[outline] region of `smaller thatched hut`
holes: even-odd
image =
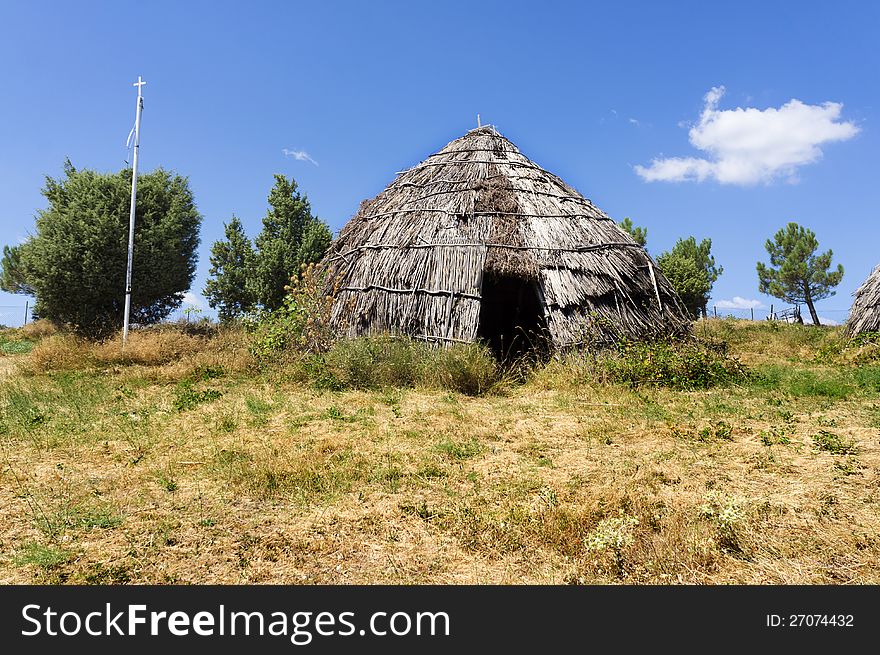
[[[849,318],[846,324],[846,333],[851,336],[866,332],[880,332],[880,265],[878,265],[854,294],[854,301],[851,308]]]

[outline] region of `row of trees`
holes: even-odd
[[[807,304],[814,325],[819,325],[819,318],[815,308],[815,301],[835,295],[834,288],[841,282],[844,272],[842,265],[831,269],[832,250],[818,254],[819,244],[814,232],[791,221],[764,244],[770,258],[769,265],[759,261],[756,266],[760,292],[776,297],[796,305]],[[670,251],[661,253],[656,259],[657,264],[679,295],[692,316],[706,315],[706,309],[714,283],[723,272],[711,254],[711,239],[704,239],[698,244],[693,236],[677,241]],[[629,217],[619,223],[642,247],[647,245],[647,229],[635,226]]]
[[[131,171],[103,174],[90,170],[78,170],[67,160],[62,179],[47,177],[43,192],[49,207],[36,213],[36,231],[17,246],[4,246],[0,271],[0,289],[35,296],[34,316],[47,318],[92,336],[103,337],[122,326]],[[257,311],[274,311],[283,305],[291,274],[322,258],[333,239],[328,225],[313,215],[308,199],[300,193],[294,180],[276,174],[260,232],[252,242],[235,216],[225,226],[225,238],[213,244],[210,256],[210,277],[203,291],[211,306],[223,321]],[[194,278],[201,220],[186,178],[160,169],[139,176],[132,293],[132,322],[140,324],[157,323],[179,307]],[[820,322],[813,303],[832,294],[844,275],[842,266],[831,269],[832,251],[817,253],[819,245],[814,232],[791,222],[765,243],[771,262],[757,264],[760,291],[798,305],[806,303],[814,323]],[[711,253],[711,239],[680,238],[671,249],[657,256],[656,262],[693,316],[705,313],[713,285],[723,271]],[[647,230],[627,218],[620,224],[642,247],[647,245]]]
[[[49,207],[36,213],[35,232],[17,246],[4,246],[0,270],[0,286],[4,291],[34,296],[33,316],[68,325],[81,334],[101,338],[122,327],[132,169],[107,174],[77,169],[68,160],[59,179],[47,177],[42,191]],[[223,320],[259,309],[273,310],[282,305],[291,273],[322,257],[332,238],[329,227],[312,214],[308,199],[299,193],[295,181],[276,174],[262,230],[252,245],[235,216],[226,226],[226,239],[213,244],[211,255],[211,277],[204,292]],[[141,325],[157,323],[182,305],[185,292],[191,287],[195,275],[201,219],[186,178],[161,169],[139,175],[132,287],[131,321]]]
[[[308,199],[299,193],[295,180],[276,174],[274,185],[269,195],[269,209],[262,223],[262,230],[252,244],[244,231],[241,221],[234,216],[225,226],[225,238],[213,244],[210,257],[210,278],[205,286],[204,293],[211,307],[216,309],[221,320],[230,320],[258,309],[273,311],[281,307],[292,274],[301,270],[304,265],[319,261],[331,243],[332,235],[328,226],[312,214]]]

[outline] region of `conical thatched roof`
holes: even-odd
[[[556,176],[538,167],[491,126],[474,129],[411,169],[403,172],[378,196],[362,203],[356,215],[346,224],[325,259],[333,278],[339,281],[339,292],[332,311],[332,322],[347,336],[389,331],[444,342],[492,339],[494,330],[508,329],[516,321],[545,329],[556,347],[627,337],[635,339],[688,332],[690,323],[673,289],[644,250],[608,216]]]
[[[865,332],[880,332],[880,265],[878,265],[859,288],[854,293],[854,299],[846,326],[846,332],[851,336]]]

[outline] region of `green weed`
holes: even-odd
[[[853,440],[842,437],[835,433],[826,430],[822,430],[818,433],[813,435],[812,439],[817,448],[835,455],[853,454],[857,454],[858,450]]]

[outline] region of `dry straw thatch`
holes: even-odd
[[[880,332],[880,265],[878,265],[859,288],[854,293],[854,299],[846,326],[846,333],[851,336],[866,332]]]
[[[362,203],[356,215],[346,224],[325,259],[331,278],[340,285],[330,320],[346,336],[376,333],[404,334],[444,343],[495,339],[499,333],[541,329],[556,348],[624,337],[639,339],[688,333],[690,322],[676,293],[643,248],[603,212],[559,178],[537,166],[491,126],[469,132],[424,161],[402,173],[378,196]]]

